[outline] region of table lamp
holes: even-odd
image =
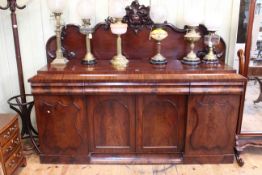
[[[86,35],[86,49],[87,51],[85,56],[82,60],[82,64],[87,65],[92,65],[96,64],[96,59],[93,55],[91,51],[91,44],[90,39],[92,39],[93,28],[91,26],[91,20],[93,15],[94,17],[95,13],[95,1],[93,0],[81,0],[78,5],[78,13],[83,22],[82,27],[81,25],[80,32],[85,35]]]
[[[63,55],[62,49],[61,38],[62,27],[61,22],[61,16],[65,7],[66,7],[67,0],[47,0],[47,3],[49,8],[54,15],[55,16],[56,24],[56,40],[57,44],[56,57],[52,62],[51,64],[55,64],[62,65],[66,64],[68,61]]]
[[[214,47],[220,43],[220,36],[214,33],[217,33],[214,31],[209,31],[209,34],[204,37],[205,44],[207,45],[209,49],[208,48],[208,52],[203,59],[203,63],[210,64],[215,64],[219,63],[219,61],[216,54],[214,52]]]
[[[186,23],[188,25],[188,29],[186,34],[185,36],[185,40],[187,40],[190,44],[190,51],[187,55],[187,56],[183,58],[182,63],[190,65],[196,65],[201,63],[201,62],[200,58],[198,58],[194,50],[195,46],[195,43],[200,40],[201,36],[200,33],[197,32],[197,29],[199,25],[200,21],[198,16],[194,16],[198,13],[189,12],[191,13],[187,13],[185,17]]]
[[[219,44],[220,42],[220,36],[216,34],[216,31],[218,31],[221,24],[221,20],[218,19],[222,19],[216,14],[214,12],[212,16],[212,14],[205,19],[205,25],[207,28],[209,32],[209,34],[205,36],[204,40],[206,45],[208,46],[208,51],[207,55],[203,58],[203,63],[210,64],[218,64],[219,62],[219,61],[216,54],[215,55],[214,50],[215,46]]]
[[[150,16],[152,20],[153,20],[157,27],[150,33],[150,38],[152,38],[157,41],[157,54],[153,57],[151,58],[150,63],[153,64],[158,65],[167,64],[167,60],[161,53],[161,41],[168,37],[168,33],[163,29],[161,28],[161,24],[165,22],[166,20],[167,15],[167,11],[166,8],[161,4],[157,4],[159,5],[155,5],[151,6],[150,12]]]
[[[126,67],[129,62],[129,61],[122,53],[122,42],[121,35],[125,34],[127,31],[128,24],[122,23],[122,19],[126,13],[125,10],[125,1],[123,0],[109,0],[109,16],[113,18],[113,23],[110,25],[111,31],[113,34],[117,35],[117,55],[113,57],[113,58],[111,61],[112,64],[117,67]]]

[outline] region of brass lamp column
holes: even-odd
[[[56,57],[52,62],[51,64],[66,64],[68,61],[63,55],[62,49],[61,38],[62,27],[61,22],[61,17],[62,13],[54,13],[55,18],[56,22],[56,31],[55,29],[56,35],[56,42],[57,44]]]
[[[208,53],[203,59],[203,63],[210,64],[218,64],[219,62],[219,61],[216,54],[214,52],[214,48],[218,43],[219,45],[220,39],[220,37],[214,33],[216,32],[214,31],[210,31],[208,35],[205,36],[205,43],[208,47]]]
[[[153,64],[159,65],[163,64],[167,64],[167,60],[161,53],[161,41],[168,37],[168,33],[164,30],[160,28],[156,29],[150,33],[150,37],[157,41],[157,54],[153,57],[151,58],[150,63]]]
[[[129,61],[122,53],[122,40],[121,35],[125,34],[127,31],[128,25],[122,22],[122,20],[126,13],[125,8],[125,0],[109,0],[109,16],[110,16],[112,20],[110,25],[111,31],[113,34],[117,35],[116,44],[116,55],[112,58],[111,63],[115,68],[120,69],[126,68],[129,62]]]
[[[150,34],[150,38],[152,38],[157,41],[157,54],[153,57],[151,58],[150,63],[156,65],[160,65],[167,64],[168,61],[167,60],[161,53],[161,41],[168,37],[168,32],[167,32],[160,26],[166,21],[167,17],[167,10],[163,3],[157,3],[152,5],[150,9],[150,18],[154,21],[155,25],[156,29],[153,30]]]
[[[56,31],[55,29],[56,35],[56,45],[57,43],[56,57],[52,62],[51,64],[54,65],[63,65],[67,64],[68,60],[63,56],[61,40],[61,34],[62,30],[61,19],[62,13],[66,5],[67,0],[47,0],[47,5],[48,3],[49,8],[54,15],[56,22]]]
[[[78,13],[83,23],[80,29],[80,32],[85,35],[86,35],[86,54],[84,58],[82,60],[82,64],[85,65],[92,65],[96,64],[96,59],[93,55],[91,51],[91,41],[92,37],[93,29],[91,26],[91,19],[95,14],[95,1],[93,0],[81,0],[78,5]]]
[[[117,49],[117,53],[113,58],[111,61],[111,62],[114,66],[121,67],[126,67],[129,62],[129,61],[122,53],[122,42],[121,35],[127,32],[127,24],[122,23],[121,20],[123,19],[118,19],[115,21],[117,22],[110,25],[112,33],[117,35],[117,46],[116,44]]]
[[[194,50],[195,46],[195,43],[200,40],[201,36],[197,31],[196,33],[196,27],[190,27],[190,28],[186,35],[185,34],[185,38],[190,44],[190,51],[187,55],[187,56],[183,58],[182,63],[192,65],[196,65],[201,63],[200,58],[198,58]]]
[[[91,51],[91,40],[93,31],[92,28],[88,27],[91,25],[90,20],[91,19],[83,19],[83,26],[80,31],[82,31],[80,32],[86,35],[86,48],[87,52],[85,56],[82,60],[82,64],[87,65],[92,65],[96,64],[96,59],[93,55]]]

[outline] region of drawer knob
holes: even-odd
[[[11,135],[12,134],[8,131],[4,136],[4,138],[9,138]]]
[[[16,128],[14,127],[12,127],[8,130],[11,132],[16,130]]]
[[[20,152],[16,154],[16,157],[19,158],[22,156],[22,152]]]
[[[51,114],[51,111],[49,110],[47,110],[47,114]]]
[[[13,167],[15,164],[16,163],[15,160],[12,160],[8,165],[9,167]]]
[[[18,145],[19,143],[19,138],[16,138],[16,139],[11,142],[15,144]]]
[[[14,149],[12,148],[14,147],[10,146],[5,150],[7,153],[12,151]]]

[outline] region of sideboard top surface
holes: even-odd
[[[65,66],[48,65],[38,71],[38,75],[29,80],[29,81],[33,83],[42,82],[55,82],[64,81],[62,82],[71,81],[69,82],[78,81],[145,81],[161,81],[170,80],[186,82],[191,81],[237,81],[241,82],[245,81],[245,78],[237,74],[235,70],[229,66],[228,66],[223,63],[215,65],[209,65],[201,64],[197,66],[191,66],[182,64],[180,60],[172,60],[170,59],[167,65],[158,66],[150,64],[147,60],[130,60],[128,67],[122,69],[116,68],[112,66],[109,60],[99,60],[97,64],[93,66],[89,66],[81,65],[81,62],[78,60],[72,60]]]
[[[55,65],[48,65],[39,70],[38,73],[43,74],[54,74],[52,73],[59,74],[148,74],[146,73],[153,74],[190,74],[188,73],[197,74],[204,74],[211,73],[209,74],[226,73],[236,73],[236,70],[229,66],[223,63],[215,65],[202,64],[195,66],[187,65],[183,64],[178,60],[171,60],[169,59],[168,65],[153,65],[148,62],[150,61],[142,60],[131,60],[126,68],[115,67],[111,64],[109,60],[99,60],[97,64],[93,66],[82,65],[80,61],[76,60],[74,61],[70,61],[67,65],[63,66]]]

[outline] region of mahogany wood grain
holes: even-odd
[[[39,134],[40,147],[42,152],[49,155],[57,155],[66,156],[70,155],[81,156],[84,154],[88,154],[88,126],[88,122],[86,118],[86,111],[84,110],[85,106],[85,99],[79,96],[40,96],[35,97],[36,103],[35,102],[36,109],[36,115],[42,117],[37,117],[37,122]]]
[[[243,76],[237,74],[235,70],[225,64],[226,46],[223,39],[215,49],[220,59],[220,64],[210,65],[201,64],[197,66],[182,65],[181,60],[189,52],[189,44],[183,39],[187,29],[179,29],[169,24],[161,24],[162,28],[168,32],[169,36],[162,43],[162,54],[168,58],[168,65],[156,66],[149,63],[149,59],[156,54],[156,42],[149,39],[150,29],[155,26],[150,23],[149,8],[144,6],[140,8],[138,2],[134,1],[132,7],[127,8],[128,14],[124,18],[129,24],[127,33],[122,36],[123,42],[123,53],[131,61],[126,68],[117,68],[110,65],[110,60],[116,53],[116,37],[110,32],[109,23],[95,25],[92,42],[92,50],[97,60],[97,64],[93,66],[87,66],[81,65],[81,60],[86,53],[85,36],[80,33],[78,26],[68,25],[63,28],[62,37],[63,55],[70,60],[68,64],[61,66],[48,65],[38,71],[37,75],[29,80],[36,100],[37,124],[38,124],[42,163],[85,163],[108,164],[191,163],[233,163],[235,134],[241,101],[243,97],[244,87],[246,80]],[[55,37],[51,37],[46,46],[47,57],[49,64],[55,57],[56,48]],[[196,45],[196,52],[201,59],[207,51],[203,38]],[[202,37],[209,32],[204,26],[200,26],[199,31]]]
[[[186,142],[185,147],[186,157],[195,159],[195,161],[199,160],[202,163],[209,162],[209,159],[204,159],[201,157],[196,157],[200,155],[205,157],[214,156],[220,156],[225,163],[223,156],[230,158],[225,162],[231,162],[234,156],[233,152],[235,141],[235,132],[237,127],[237,123],[239,114],[239,109],[240,103],[235,103],[240,101],[240,95],[194,95],[189,97],[188,117]]]
[[[91,125],[90,126],[90,138],[92,141],[92,143],[90,152],[103,153],[126,153],[135,152],[135,100],[134,96],[122,96],[117,95],[113,96],[92,96],[88,97],[88,113]]]
[[[178,153],[183,151],[184,144],[182,140],[184,140],[185,135],[186,112],[184,106],[186,106],[186,100],[185,96],[160,96],[144,95],[137,98],[137,143],[137,151],[141,153],[156,153],[161,152],[174,153]]]

